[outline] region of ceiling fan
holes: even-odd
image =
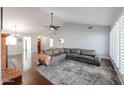
[[[53,30],[58,30],[59,27],[60,29],[60,26],[55,26],[53,23],[53,13],[51,13],[51,22],[49,26],[43,26]]]

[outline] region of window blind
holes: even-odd
[[[121,16],[117,22],[116,23],[111,30],[110,35],[110,55],[113,61],[112,61],[116,66],[121,74],[124,75],[124,16]]]
[[[119,20],[119,25],[120,29],[119,27],[120,37],[120,48],[119,46],[120,50],[119,53],[120,51],[120,58],[119,62],[120,60],[119,69],[122,74],[124,74],[124,16],[121,16]]]

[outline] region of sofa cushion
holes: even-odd
[[[61,48],[59,49],[60,53],[64,53],[64,48]]]
[[[78,54],[80,55],[80,49],[71,49],[71,53]]]
[[[91,50],[81,49],[81,55],[86,55],[93,56],[93,58],[96,54],[95,50]]]
[[[54,55],[50,56],[52,57],[52,59],[50,63],[51,64],[58,62],[60,62],[60,61],[65,59],[66,58],[66,54],[64,53],[62,54]]]
[[[53,54],[56,55],[54,54],[59,54],[60,52],[58,48],[54,49],[53,50]]]
[[[85,55],[77,55],[78,58],[90,60],[94,60],[94,57],[89,56]]]
[[[49,55],[53,55],[53,53],[52,49],[50,49],[45,51],[44,50],[45,54]]]
[[[66,53],[70,53],[70,49],[68,48],[64,48],[64,52]]]
[[[96,51],[94,50],[87,50],[87,55],[91,56],[95,56],[96,55]]]
[[[86,55],[87,54],[87,50],[85,49],[81,49],[80,53],[82,54],[80,55]]]
[[[77,57],[78,54],[71,53],[67,53],[67,57]]]

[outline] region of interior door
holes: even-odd
[[[41,39],[38,39],[37,42],[37,50],[39,54],[41,51]]]

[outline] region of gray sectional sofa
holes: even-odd
[[[75,48],[57,48],[53,49],[46,50],[43,52],[47,55],[49,55],[53,58],[52,59],[50,63],[51,64],[55,62],[57,62],[61,60],[68,59],[74,60],[87,63],[90,64],[96,65],[99,66],[100,64],[100,59],[96,54],[95,50],[90,50]]]

